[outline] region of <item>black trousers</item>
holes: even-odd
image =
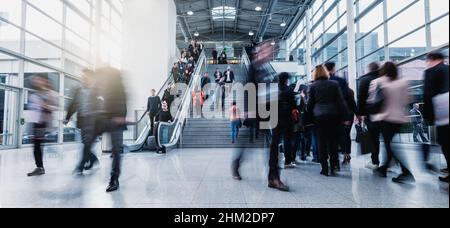
[[[332,171],[337,164],[338,158],[339,131],[340,125],[339,121],[335,121],[329,120],[331,121],[321,121],[316,123],[315,128],[317,136],[318,141],[319,159],[322,167],[322,171],[328,173],[330,166]]]
[[[399,133],[402,126],[401,124],[397,124],[386,122],[381,122],[380,125],[381,132],[383,137],[386,151],[387,155],[386,159],[383,163],[382,166],[383,168],[387,168],[390,162],[394,159],[398,162],[401,167],[403,175],[404,174],[412,174],[406,166],[404,161],[399,157],[399,154],[394,151],[391,144],[393,139],[395,135]]]
[[[97,132],[96,134],[95,122],[95,118],[93,117],[87,117],[83,119],[82,123],[81,134],[83,146],[82,156],[79,163],[77,167],[77,169],[82,170],[88,161],[89,162],[94,162],[98,161],[98,159],[96,155],[92,152],[92,147],[95,141],[99,134]]]
[[[447,163],[447,167],[448,169],[449,161],[449,140],[448,142],[449,136],[449,125],[441,127],[437,127],[438,139],[438,143],[441,145],[443,153],[445,157]]]
[[[95,138],[99,135],[106,133],[110,133],[111,140],[112,144],[112,157],[113,159],[112,164],[111,175],[111,179],[119,179],[121,172],[121,162],[123,151],[123,131],[124,131],[123,127],[115,125],[109,118],[104,120],[97,120],[97,134]]]
[[[422,140],[421,142],[427,143],[429,140],[426,138],[422,124],[415,124],[413,128],[413,136],[414,142],[420,142],[421,139]],[[419,139],[418,137],[420,137],[420,140]]]
[[[269,173],[268,177],[269,181],[276,180],[280,180],[279,161],[279,147],[280,141],[282,136],[284,136],[284,144],[285,146],[284,151],[286,158],[286,163],[292,162],[291,153],[292,148],[291,144],[292,134],[292,130],[290,124],[286,123],[282,123],[280,122],[276,128],[272,132],[272,140],[270,149],[269,168]]]
[[[380,161],[379,157],[380,151],[380,137],[381,131],[379,123],[374,122],[370,121],[370,117],[367,117],[366,122],[367,127],[370,135],[372,147],[371,151],[371,155],[372,163],[375,165],[380,165]]]
[[[341,149],[341,152],[345,155],[350,155],[351,153],[351,143],[352,145],[351,134],[352,126],[349,126],[343,125],[341,126],[340,127],[340,132],[341,132],[340,136],[340,140],[339,145]]]
[[[151,112],[150,111],[149,116],[151,123],[151,129],[150,131],[152,135],[154,135],[155,121],[155,120],[157,113],[153,113]]]
[[[36,123],[33,126],[34,139],[33,142],[33,153],[35,161],[36,167],[39,168],[44,168],[43,161],[43,151],[42,144],[44,143],[45,139],[45,134],[46,124]]]

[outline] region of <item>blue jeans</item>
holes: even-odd
[[[231,138],[233,142],[235,142],[238,136],[239,132],[239,125],[240,121],[238,120],[234,120],[236,121],[231,121],[231,125],[230,123],[231,129]]]

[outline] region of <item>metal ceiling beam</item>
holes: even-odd
[[[189,39],[193,39],[193,38],[188,25],[185,18],[183,17],[178,17],[178,18],[182,31],[184,30],[183,34],[185,35],[185,38]]]
[[[236,9],[238,13],[237,13],[238,15],[236,17],[234,27],[234,33],[238,32],[237,31],[237,29],[239,21],[239,14],[241,14],[241,4],[240,0],[236,0]]]
[[[291,34],[298,24],[302,16],[304,15],[307,8],[310,4],[311,4],[312,0],[304,0],[302,6],[298,9],[296,14],[295,15],[289,23],[289,25],[283,33],[282,37],[283,39],[287,39],[289,36]]]
[[[215,30],[214,27],[214,23],[213,19],[211,15],[212,9],[212,4],[211,0],[207,0],[208,9],[210,16],[210,22],[211,30],[211,34],[214,34]]]
[[[270,1],[267,8],[265,12],[265,15],[262,20],[260,26],[256,35],[256,37],[261,38],[263,38],[267,29],[270,15],[273,11],[278,1],[279,0],[270,0]]]

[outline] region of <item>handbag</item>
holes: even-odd
[[[383,89],[380,84],[378,84],[375,91],[370,95],[368,100],[367,103],[367,110],[369,114],[374,115],[372,114],[377,114],[382,112],[385,104],[385,97]]]
[[[359,145],[358,151],[360,155],[370,154],[373,150],[374,147],[373,147],[371,139],[370,134],[366,125],[364,124],[360,124],[362,125],[355,125],[356,131],[357,132],[356,136],[356,140],[355,140]]]

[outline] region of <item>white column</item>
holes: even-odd
[[[312,80],[312,73],[311,75],[312,67],[312,50],[311,43],[312,43],[311,38],[311,30],[310,13],[310,9],[308,9],[305,11],[306,31],[306,47],[305,45],[306,53],[306,73],[308,82]]]
[[[176,42],[176,7],[173,0],[128,0],[124,2],[123,23],[123,61],[124,81],[126,85],[128,97],[129,118],[134,117],[135,110],[142,110],[146,108],[147,99],[150,94],[151,89],[159,90],[160,88],[170,75],[169,70],[173,64],[177,60],[176,55],[177,51]]]
[[[355,18],[353,7],[354,6],[353,1],[354,0],[347,0],[347,33],[348,39],[347,37],[348,53],[348,78],[349,86],[352,90],[356,91],[356,76],[357,72],[356,67],[356,47],[355,41],[356,43],[355,32],[356,31],[355,26],[354,18]]]
[[[430,0],[425,0],[424,5],[425,3],[425,12],[426,28],[425,26],[426,32],[426,44],[427,50],[430,50],[432,47],[432,42],[431,27],[430,23],[431,19],[430,12]]]
[[[21,90],[19,97],[18,107],[19,123],[16,130],[17,134],[16,143],[18,148],[22,148],[22,141],[24,130],[24,126],[21,125],[22,119],[24,119],[24,102],[26,95],[24,90]],[[25,0],[23,2],[22,0],[21,17],[22,21],[21,22],[21,28],[25,28],[26,24],[27,8],[27,1]],[[25,63],[23,59],[19,59],[19,73],[18,71],[19,79],[19,85],[24,85],[24,73]],[[25,37],[26,33],[25,30],[21,30],[20,33],[20,54],[24,54],[25,52]]]

